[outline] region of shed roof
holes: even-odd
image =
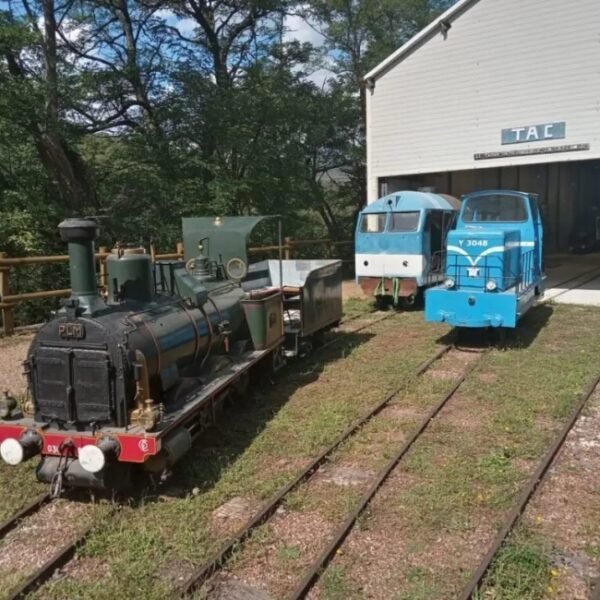
[[[439,32],[442,23],[451,24],[465,12],[480,0],[460,0],[451,7],[414,36],[407,42],[381,62],[365,75],[364,80],[373,80],[379,77],[425,43]]]

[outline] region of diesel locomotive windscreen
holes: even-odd
[[[388,213],[373,213],[371,214],[364,214],[361,220],[360,231],[363,233],[382,233],[385,229],[386,222]]]
[[[500,222],[524,222],[528,218],[525,200],[522,196],[507,194],[492,194],[488,195],[468,198],[464,206],[462,217],[464,222],[487,222],[491,221]]]
[[[388,232],[414,232],[418,229],[420,213],[419,211],[412,211],[408,212],[390,213],[390,220],[388,224]]]

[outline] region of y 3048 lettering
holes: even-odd
[[[462,246],[473,247],[487,247],[488,245],[488,240],[466,239],[468,240],[460,240],[459,243],[462,248]]]

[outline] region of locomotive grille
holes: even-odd
[[[70,354],[68,350],[47,348],[40,350],[35,359],[34,368],[34,397],[37,405],[37,409],[44,420],[51,420],[68,421],[72,420],[71,408],[68,396],[68,390],[70,383]]]
[[[112,420],[114,400],[111,363],[107,352],[79,349],[46,348],[41,347],[36,354],[34,362],[34,397],[38,414],[44,421],[76,422],[80,423],[101,422],[106,423]]]

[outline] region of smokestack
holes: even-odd
[[[104,303],[98,294],[96,279],[96,272],[94,242],[98,234],[98,223],[91,219],[74,218],[65,220],[58,225],[61,239],[68,243],[69,262],[71,286],[72,290],[71,298],[78,301],[78,306],[83,309],[83,314],[92,314],[105,307]]]

